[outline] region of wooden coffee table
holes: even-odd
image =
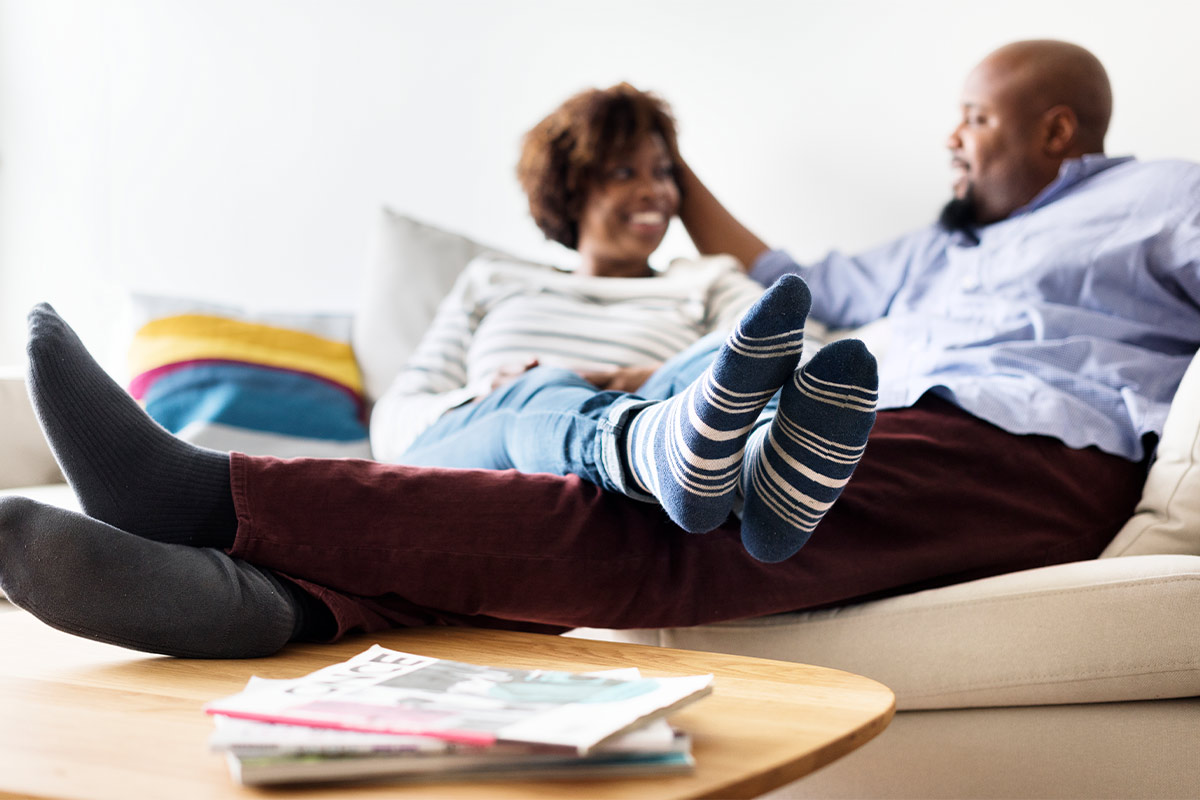
[[[650,798],[753,797],[803,776],[864,744],[884,729],[894,713],[894,696],[885,686],[863,677],[831,669],[745,657],[520,633],[448,628],[402,630],[325,645],[294,645],[272,658],[237,661],[186,660],[152,656],[76,638],[49,628],[22,611],[0,614],[0,795],[57,798],[170,798],[257,797],[354,798],[426,796],[453,798]],[[323,786],[265,792],[235,785],[221,757],[206,750],[213,721],[200,711],[204,702],[240,691],[251,674],[272,678],[295,677],[353,656],[375,642],[394,649],[445,658],[506,667],[545,667],[577,671],[637,666],[647,675],[714,673],[714,693],[673,716],[671,721],[693,735],[696,769],[693,775],[603,780],[405,783]]]

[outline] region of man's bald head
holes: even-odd
[[[988,72],[1017,96],[1031,115],[1038,115],[1056,106],[1067,106],[1075,112],[1079,125],[1076,155],[1102,151],[1112,111],[1112,91],[1107,74],[1099,59],[1083,47],[1067,42],[1051,40],[1029,40],[1008,44],[988,55],[975,69]]]
[[[1111,89],[1105,70],[1097,58],[1082,47],[1061,41],[1040,40],[1011,43],[989,54],[968,76],[962,93],[962,119],[947,142],[957,174],[954,186],[955,199],[943,219],[985,224],[1002,220],[1030,201],[1056,177],[1064,160],[1102,151],[1112,107]]]

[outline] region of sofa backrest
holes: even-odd
[[[440,302],[449,292],[458,276],[471,260],[483,253],[505,254],[459,234],[447,231],[384,208],[375,228],[359,311],[355,316],[351,340],[363,376],[368,401],[373,402],[381,396],[411,355],[432,320]]]
[[[1139,503],[1133,516],[1104,551],[1101,557],[1159,554],[1181,554],[1200,555],[1200,417],[1200,356],[1196,356],[1187,370],[1176,393]]]

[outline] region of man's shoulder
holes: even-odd
[[[1130,213],[1168,220],[1191,216],[1200,211],[1200,164],[1182,159],[1137,160],[1131,157],[1113,158],[1094,156],[1090,165],[1084,160],[1084,173],[1058,197],[1051,197],[1044,206],[1055,210],[1048,212],[1051,217],[1068,214],[1088,216],[1093,214]]]
[[[1111,171],[1115,177],[1128,177],[1132,179],[1159,181],[1169,184],[1200,185],[1200,163],[1190,161],[1183,159],[1155,159],[1153,160],[1132,160],[1116,165]]]

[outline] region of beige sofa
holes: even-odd
[[[896,692],[899,712],[887,732],[848,757],[771,795],[776,797],[1047,798],[1200,797],[1200,469],[1200,367],[1194,364],[1178,394],[1139,511],[1100,559],[1017,573],[838,609],[783,615],[698,628],[643,631],[580,631],[573,634],[813,663],[853,671],[880,680]],[[481,245],[390,212],[384,212],[355,331],[355,348],[370,396],[387,385],[441,294]],[[68,506],[73,502],[40,438],[18,374],[0,374],[0,489],[49,484],[17,491]]]

